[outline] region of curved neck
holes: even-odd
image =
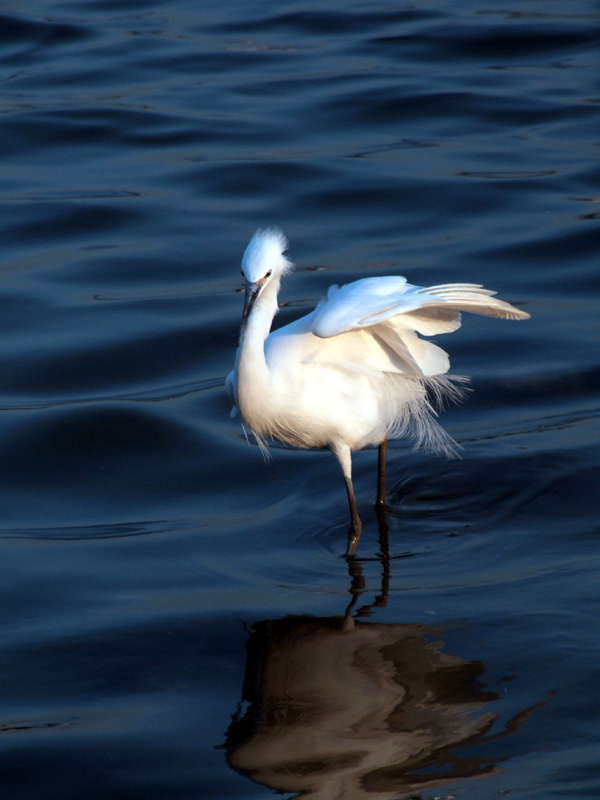
[[[252,428],[256,427],[255,417],[263,405],[268,402],[270,386],[270,377],[264,350],[264,342],[269,334],[273,318],[278,309],[277,300],[279,281],[266,285],[257,299],[249,317],[237,351],[235,369],[237,381],[237,403],[243,419]]]

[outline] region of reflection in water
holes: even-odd
[[[442,652],[441,630],[417,624],[381,624],[358,621],[349,614],[360,591],[362,577],[358,561],[349,561],[354,599],[345,617],[326,618],[292,617],[255,623],[247,644],[247,667],[242,700],[249,704],[245,712],[239,711],[228,730],[226,743],[229,764],[255,781],[282,792],[296,792],[307,798],[344,800],[396,798],[466,778],[494,773],[501,758],[492,758],[456,755],[458,746],[490,742],[519,728],[532,709],[527,709],[507,723],[504,733],[485,736],[498,715],[484,709],[499,696],[484,689],[478,678],[485,671],[481,662],[464,660]],[[387,581],[387,560],[382,559],[384,587]],[[385,587],[376,604],[381,605],[386,595]]]
[[[476,713],[497,695],[483,692],[476,679],[483,670],[482,664],[443,654],[433,629],[418,625],[356,623],[348,630],[343,619],[290,618],[257,623],[248,643],[248,661],[244,697],[251,705],[244,717],[233,722],[228,734],[229,764],[258,782],[280,791],[303,792],[309,798],[393,798],[404,792],[436,786],[461,777],[474,776],[494,768],[490,763],[450,755],[450,747],[483,737],[496,717],[490,713]]]

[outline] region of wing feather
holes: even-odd
[[[330,287],[328,298],[317,307],[312,324],[312,333],[321,338],[328,338],[353,330],[374,326],[393,318],[402,327],[427,335],[450,332],[460,327],[460,311],[508,319],[528,319],[529,314],[495,297],[495,293],[476,284],[444,284],[427,288],[411,286],[403,277],[364,278],[341,287],[335,286]]]
[[[435,306],[441,303],[449,307],[482,315],[508,319],[528,319],[530,315],[508,303],[495,297],[496,292],[484,289],[481,285],[469,284],[447,284],[423,289],[418,293],[425,298],[431,298],[423,303],[422,307]]]

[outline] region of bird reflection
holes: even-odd
[[[456,781],[495,773],[504,757],[490,758],[473,756],[473,747],[503,737],[519,728],[533,709],[529,708],[507,723],[504,731],[493,736],[487,735],[498,715],[487,709],[499,696],[485,688],[479,679],[484,670],[483,664],[443,653],[442,629],[418,624],[384,624],[358,620],[386,601],[390,562],[383,558],[382,591],[375,603],[351,614],[364,587],[359,561],[349,561],[352,600],[345,616],[325,618],[302,616],[256,622],[247,643],[247,661],[242,703],[229,728],[225,745],[230,766],[260,784],[312,800],[392,800]],[[469,757],[456,753],[468,743]]]

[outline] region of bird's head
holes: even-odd
[[[242,274],[246,280],[246,293],[240,333],[240,341],[252,309],[258,298],[269,285],[275,289],[275,298],[281,277],[289,273],[294,265],[283,255],[288,246],[287,239],[281,231],[277,229],[257,230],[248,245],[242,259]]]

